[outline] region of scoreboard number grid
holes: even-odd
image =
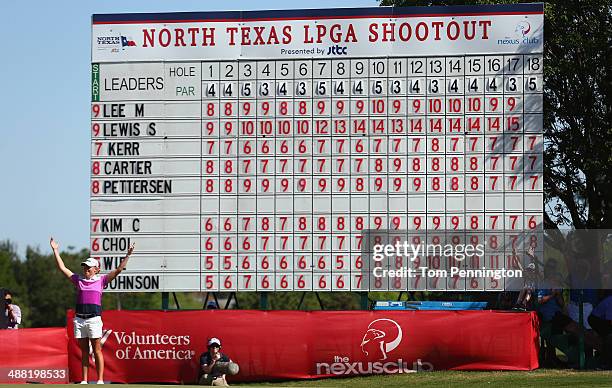
[[[109,291],[273,291],[504,290],[506,279],[393,279],[370,283],[362,270],[370,263],[362,256],[366,235],[371,232],[418,234],[424,232],[475,242],[487,242],[493,251],[462,264],[466,268],[515,267],[513,251],[521,249],[541,230],[543,207],[543,62],[541,45],[498,47],[491,54],[475,43],[443,55],[425,48],[407,53],[368,56],[348,44],[348,55],[292,56],[257,54],[215,59],[202,50],[201,59],[181,57],[179,48],[156,48],[159,60],[143,60],[146,54],[130,54],[130,40],[139,48],[139,36],[148,24],[133,22],[118,42],[121,61],[94,44],[92,72],[91,251],[106,272],[114,267],[131,241],[138,244],[128,270],[109,287]],[[409,265],[444,269],[452,260],[423,256]],[[500,14],[490,28],[513,30],[518,23]],[[110,24],[98,23],[94,14],[94,38],[107,35]],[[276,24],[315,24],[312,20],[275,21]],[[543,15],[537,13],[529,19],[533,28]],[[366,23],[361,18],[340,20],[345,23]],[[408,264],[397,260],[387,263],[388,268]],[[223,22],[216,29],[224,32]]]

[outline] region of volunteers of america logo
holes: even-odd
[[[117,345],[106,346],[111,348],[116,358],[122,360],[190,360],[194,358],[196,353],[195,349],[192,349],[192,342],[189,335],[172,335],[156,333],[154,334],[139,334],[134,331],[129,332],[117,331],[110,329],[104,329],[100,342],[101,349],[104,350],[105,344],[114,339]],[[89,347],[89,355],[94,359],[93,349],[90,342]]]
[[[365,355],[371,358],[375,356],[377,360],[386,360],[388,357],[388,353],[397,348],[401,342],[403,333],[399,324],[393,320],[385,318],[373,320],[369,325],[360,344],[361,349]]]

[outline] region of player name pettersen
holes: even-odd
[[[105,194],[172,194],[172,180],[156,179],[150,179],[148,180],[144,179],[142,180],[104,180],[102,186],[102,192]]]

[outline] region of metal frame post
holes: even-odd
[[[369,309],[369,305],[368,292],[360,292],[360,306],[362,310],[367,310]]]
[[[260,295],[260,301],[259,305],[260,309],[264,310],[268,310],[269,309],[268,298],[268,293],[264,292],[261,292]]]
[[[162,292],[162,301],[161,306],[162,310],[168,310],[169,306],[169,293],[167,292]]]

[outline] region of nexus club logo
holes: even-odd
[[[385,318],[381,318],[373,321],[369,324],[360,345],[362,352],[370,358],[375,358],[378,360],[386,360],[389,353],[398,347],[401,342],[403,334],[402,330],[399,324],[393,320]]]

